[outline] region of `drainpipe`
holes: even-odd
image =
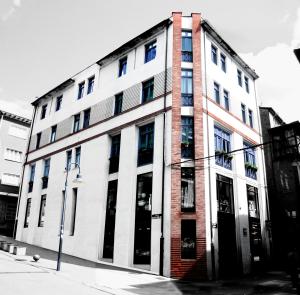
[[[167,84],[167,68],[168,46],[168,31],[171,21],[169,21],[166,25],[166,32],[165,53],[165,60],[164,87],[164,99],[163,120],[163,147],[162,168],[162,188],[161,209],[161,230],[160,245],[160,249],[159,274],[163,276],[164,270],[164,201],[165,191],[164,193],[165,187],[165,136],[166,114],[166,106]]]
[[[17,206],[16,214],[15,219],[13,233],[13,237],[15,240],[16,236],[16,233],[18,221],[19,210],[20,204],[24,178],[25,166],[28,158],[28,154],[31,141],[32,131],[34,123],[37,107],[38,106],[34,106],[34,110],[32,118],[31,126],[30,131],[29,138],[27,146],[25,159],[23,165],[21,181],[19,191]]]
[[[214,227],[213,229],[212,214],[212,205],[211,184],[211,166],[210,147],[209,130],[208,109],[208,101],[207,84],[207,80],[206,53],[206,33],[204,30],[204,65],[205,87],[206,109],[207,113],[206,114],[206,123],[207,141],[208,163],[208,179],[209,183],[208,187],[209,191],[208,190],[209,195],[209,199],[210,221],[210,236],[211,256],[212,278],[214,280],[216,279],[215,260],[215,251],[213,239],[213,233]]]

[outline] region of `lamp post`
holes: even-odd
[[[61,261],[61,256],[63,241],[64,229],[65,213],[66,199],[67,195],[67,191],[68,181],[69,171],[74,164],[75,168],[78,168],[78,173],[73,181],[73,182],[77,183],[81,183],[82,182],[82,178],[80,174],[80,166],[79,164],[75,162],[76,163],[70,163],[66,168],[66,176],[64,189],[63,200],[61,215],[60,231],[59,236],[59,247],[57,261],[57,271],[60,271]]]

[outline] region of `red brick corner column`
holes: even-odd
[[[196,212],[192,213],[185,213],[181,212],[181,175],[180,166],[172,167],[171,178],[171,273],[171,277],[198,280],[207,278],[206,242],[205,219],[204,169],[196,170],[195,177],[195,192]],[[181,13],[173,13],[173,43],[172,94],[172,163],[178,163],[181,159],[181,43],[182,17]],[[193,26],[192,30],[193,48],[193,66],[194,102],[195,158],[202,158],[204,154],[203,149],[203,121],[201,71],[201,44],[200,40],[201,34],[201,18],[200,14],[192,14]],[[197,245],[196,252],[196,259],[181,259],[181,219],[191,219],[196,220],[196,241]],[[203,162],[197,161],[196,166],[203,166]]]

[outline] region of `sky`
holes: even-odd
[[[243,59],[253,68],[260,77],[257,82],[258,98],[262,106],[271,106],[286,123],[299,120],[300,100],[300,66],[292,50],[300,47],[300,0],[254,0],[250,1],[232,0],[153,0],[149,1],[141,0],[53,0],[49,1],[35,0],[0,0],[0,108],[30,118],[32,113],[31,102],[78,72],[137,35],[171,15],[172,11],[182,11],[186,16],[194,12],[200,12]]]

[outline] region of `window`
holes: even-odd
[[[44,161],[44,170],[42,180],[42,189],[44,189],[48,187],[48,181],[50,166],[50,158],[45,160]]]
[[[245,171],[245,175],[250,178],[255,179],[257,179],[257,170],[255,153],[254,148],[252,148],[250,144],[244,143],[244,153]]]
[[[187,211],[195,211],[195,177],[194,168],[190,168],[182,167],[181,170],[181,210],[182,212]]]
[[[248,213],[250,218],[255,218],[259,219],[259,209],[258,196],[258,192],[257,188],[249,185],[247,185],[247,189],[248,205]]]
[[[29,220],[31,207],[31,198],[28,198],[27,201],[25,214],[24,227],[25,228],[27,228],[29,224]]]
[[[213,45],[211,45],[211,56],[212,62],[216,64],[216,66],[218,62],[217,59],[218,49]]]
[[[2,176],[1,183],[6,185],[19,186],[20,182],[20,176],[15,174],[7,173],[3,173]]]
[[[194,156],[194,122],[193,117],[183,116],[181,118],[182,130],[181,149],[181,157],[184,158],[193,158]]]
[[[90,117],[91,109],[88,109],[84,111],[83,126],[83,128],[85,128],[89,127],[90,121]]]
[[[216,126],[214,128],[215,152],[215,160],[216,164],[223,167],[227,169],[232,169],[232,156],[230,153],[231,149],[230,134],[220,128]]]
[[[156,55],[156,40],[150,43],[145,46],[145,63],[146,63],[154,59],[155,59]]]
[[[242,120],[245,124],[246,122],[246,107],[242,102],[241,106]]]
[[[60,96],[56,98],[56,104],[55,111],[57,111],[61,109],[61,107],[63,95]]]
[[[142,87],[142,103],[144,103],[152,100],[153,99],[154,85],[154,80],[153,78],[147,81],[143,82]]]
[[[108,182],[108,186],[107,199],[106,208],[105,229],[104,236],[103,257],[104,258],[108,258],[113,259],[114,246],[115,224],[116,208],[117,194],[117,190],[118,182],[119,181],[116,180]]]
[[[28,186],[28,193],[32,192],[33,188],[34,179],[35,173],[35,166],[36,168],[35,164],[31,165],[30,166],[30,174]]]
[[[78,84],[78,94],[77,99],[81,99],[82,98],[84,94],[84,90],[85,82],[81,82],[83,83]]]
[[[137,187],[136,206],[135,227],[134,250],[134,264],[150,264],[151,258],[151,232],[152,210],[151,211],[152,203],[152,173],[148,173],[146,174],[142,174],[137,176]]]
[[[88,83],[87,94],[89,94],[93,92],[94,84],[95,80],[95,76],[92,77],[91,77],[88,79]]]
[[[244,76],[244,80],[246,92],[249,93],[249,81],[248,77]]]
[[[72,161],[72,150],[70,150],[66,152],[66,170],[70,170]]]
[[[74,133],[79,131],[80,129],[80,114],[76,114],[75,116],[74,114],[74,120],[73,131]]]
[[[217,208],[219,213],[223,213],[234,214],[234,209],[233,188],[233,180],[230,178],[217,174],[217,179],[216,183],[217,187],[217,204],[218,208]]]
[[[181,73],[181,96],[182,106],[193,106],[193,74],[192,70],[182,70]]]
[[[220,104],[220,87],[218,83],[214,82],[214,96],[216,103]]]
[[[248,109],[249,124],[252,129],[253,127],[253,114],[252,110]]]
[[[138,161],[138,166],[149,164],[153,162],[153,158],[154,138],[154,123],[150,123],[139,128],[139,140]]]
[[[10,125],[9,128],[8,133],[9,135],[17,137],[23,139],[27,139],[28,135],[28,128],[19,126],[17,125]]]
[[[240,85],[242,88],[242,72],[241,71],[237,69],[237,75],[239,87]]]
[[[225,55],[221,53],[220,57],[221,63],[221,68],[226,74],[227,69],[226,60],[226,56]]]
[[[50,143],[54,142],[56,139],[57,125],[55,125],[51,127],[51,130]]]
[[[120,114],[122,111],[123,94],[124,93],[120,93],[116,95],[115,98],[115,102],[114,115]]]
[[[36,142],[36,148],[37,150],[40,146],[41,137],[42,133],[40,132],[41,133],[37,133]]]
[[[18,162],[22,162],[23,156],[22,152],[20,151],[15,150],[8,148],[5,150],[4,157],[5,159],[11,161]]]
[[[120,134],[116,135],[111,138],[111,149],[110,158],[109,173],[113,173],[118,172],[119,166],[120,145],[121,136]]]
[[[196,257],[196,221],[194,220],[181,220],[181,259],[195,259]]]
[[[39,214],[39,218],[38,225],[39,227],[43,227],[44,226],[45,216],[46,199],[46,195],[42,195],[41,198],[40,209]]]
[[[191,62],[193,61],[192,46],[192,32],[190,31],[182,31],[182,61],[185,62]]]
[[[73,236],[75,231],[76,212],[77,206],[77,196],[78,190],[77,188],[73,188],[72,191],[72,201],[71,208],[70,225],[70,233],[69,231],[70,236]]]
[[[75,150],[75,162],[78,166],[80,165],[81,151],[81,147],[77,147]]]
[[[224,89],[223,91],[224,97],[224,105],[225,109],[229,111],[230,106],[229,99],[229,93],[228,91]]]
[[[46,104],[42,106],[41,115],[40,119],[44,119],[46,115],[47,108],[47,104]]]
[[[118,77],[120,77],[126,74],[127,66],[127,57],[125,57],[119,60],[119,68]]]

